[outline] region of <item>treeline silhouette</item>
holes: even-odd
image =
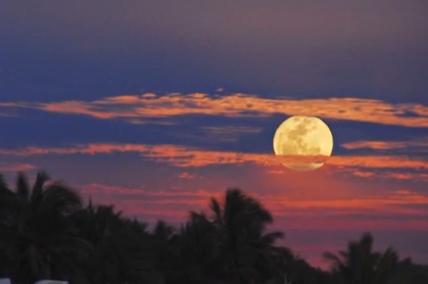
[[[41,171],[31,187],[24,173],[18,173],[15,189],[11,189],[0,176],[0,278],[7,277],[17,284],[29,284],[41,279],[67,280],[72,284],[180,284],[282,284],[286,283],[301,284],[428,284],[428,267],[414,264],[410,259],[400,260],[397,253],[391,248],[381,252],[373,252],[373,239],[368,233],[359,240],[350,243],[346,249],[335,254],[326,252],[324,257],[332,263],[331,270],[327,272],[310,266],[305,260],[298,257],[289,249],[276,243],[284,234],[277,231],[268,231],[267,226],[273,221],[271,213],[255,199],[236,189],[227,190],[222,201],[212,198],[209,204],[209,213],[191,212],[186,222],[177,229],[160,220],[151,230],[143,221],[126,218],[112,206],[83,204],[81,197],[61,182],[51,182],[46,174]]]

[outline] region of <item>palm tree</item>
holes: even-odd
[[[79,236],[89,241],[94,248],[91,255],[87,272],[92,283],[99,284],[141,283],[140,279],[143,277],[146,271],[152,268],[149,258],[150,256],[147,252],[150,247],[150,241],[148,237],[147,227],[144,223],[122,217],[121,213],[114,210],[113,206],[98,206],[94,207],[91,201],[88,206],[73,216],[73,218],[79,229]]]
[[[398,261],[398,257],[396,253],[393,249],[389,248],[384,252],[380,253],[373,252],[373,237],[369,234],[364,234],[360,240],[356,242],[350,242],[346,251],[340,251],[338,255],[330,253],[325,253],[324,257],[332,263],[333,272],[338,274],[342,282],[348,284],[380,284],[387,283],[393,273]]]
[[[215,267],[224,279],[231,279],[233,283],[259,283],[276,274],[279,273],[278,259],[282,257],[283,251],[273,245],[277,240],[283,237],[282,232],[267,232],[267,225],[273,222],[272,215],[255,199],[245,195],[238,189],[231,189],[226,192],[224,200],[222,204],[214,198],[211,199],[210,207],[213,213],[212,221],[217,229],[217,245],[215,260],[216,264]]]
[[[204,283],[208,284],[212,283],[213,276],[212,274],[213,262],[217,247],[216,243],[217,237],[217,230],[213,223],[209,220],[205,214],[201,213],[191,212],[189,220],[181,227],[179,231],[171,240],[172,254],[170,251],[169,255],[173,255],[174,257],[170,266],[174,268],[172,273],[170,273],[167,283],[186,283],[191,284]]]
[[[48,175],[40,171],[37,175],[34,185],[30,187],[27,177],[23,173],[18,174],[15,191],[10,189],[0,176],[0,215],[0,254],[7,271],[14,279],[15,283],[28,283],[40,279],[47,279],[55,277],[69,277],[79,269],[77,263],[81,261],[89,248],[86,242],[75,236],[68,217],[81,208],[81,199],[73,190],[59,182],[49,182]]]

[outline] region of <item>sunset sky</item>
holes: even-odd
[[[0,170],[12,184],[17,171],[25,171],[33,177],[38,169],[44,169],[55,179],[63,180],[97,203],[112,203],[126,214],[151,222],[160,218],[177,225],[188,217],[188,210],[206,210],[210,196],[220,197],[227,187],[239,187],[260,200],[275,215],[274,227],[286,231],[284,243],[314,264],[322,266],[321,255],[324,251],[344,248],[347,241],[366,231],[372,231],[378,248],[395,247],[403,257],[411,256],[417,262],[428,264],[428,36],[428,2],[419,0],[343,1],[218,0],[148,1],[59,1],[49,0],[27,1],[25,6],[14,0],[0,2]],[[293,115],[319,116],[331,127],[335,142],[333,157],[319,170],[308,172],[289,171],[273,156],[272,141],[275,130],[282,121]]]

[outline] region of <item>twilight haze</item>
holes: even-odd
[[[24,171],[33,177],[39,168],[77,188],[86,197],[91,197],[95,202],[113,204],[127,215],[151,222],[160,218],[177,225],[186,218],[190,209],[205,209],[210,196],[220,196],[227,187],[238,187],[261,201],[275,216],[275,227],[286,232],[284,243],[316,265],[322,265],[322,252],[343,248],[348,241],[366,231],[372,231],[379,249],[392,245],[403,257],[410,256],[418,263],[428,263],[428,73],[427,2],[418,0],[344,1],[250,1],[246,0],[120,1],[107,0],[99,1],[28,1],[24,6],[17,1],[8,0],[0,2],[0,125],[3,130],[0,136],[0,170],[11,182],[17,171]],[[276,160],[272,148],[273,135],[280,122],[293,115],[317,116],[326,122],[332,130],[335,146],[333,155],[321,169],[308,172],[291,171]]]

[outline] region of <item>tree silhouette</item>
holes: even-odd
[[[169,278],[169,283],[187,283],[191,284],[195,283],[213,283],[216,274],[215,272],[214,259],[218,245],[218,234],[217,229],[211,221],[202,213],[191,212],[189,219],[181,228],[179,232],[171,240],[172,252],[175,257],[175,261],[171,265],[174,272]]]
[[[274,246],[275,241],[283,237],[282,232],[267,232],[267,225],[273,222],[272,215],[255,199],[247,196],[237,189],[231,189],[226,192],[223,203],[213,198],[210,205],[213,215],[213,223],[217,229],[217,246],[215,259],[216,265],[219,269],[219,274],[228,279],[233,279],[233,283],[259,283],[269,278],[278,272],[279,267],[276,266],[276,258],[280,253],[280,249]]]
[[[48,176],[40,172],[31,187],[24,174],[18,174],[16,186],[12,191],[0,175],[0,276],[12,277],[14,284],[32,284],[37,279],[50,278],[67,280],[71,283],[86,284],[175,284],[179,283],[194,284],[282,284],[286,281],[295,284],[428,284],[428,267],[414,264],[409,258],[400,262],[396,252],[390,248],[382,252],[373,252],[373,237],[369,234],[364,234],[360,240],[349,243],[347,249],[336,254],[325,253],[324,257],[332,263],[332,272],[325,272],[311,266],[304,259],[295,256],[291,250],[276,243],[283,235],[280,231],[269,231],[268,227],[273,221],[272,215],[260,202],[238,189],[227,190],[222,200],[211,198],[208,213],[192,211],[184,224],[177,228],[159,220],[150,231],[147,224],[142,221],[125,217],[111,205],[93,205],[91,201],[83,208],[81,199],[73,190],[61,183],[49,181]]]
[[[113,206],[100,206],[94,207],[91,201],[88,206],[73,216],[74,221],[77,225],[79,229],[79,235],[90,242],[93,248],[90,260],[87,264],[88,269],[87,276],[91,283],[97,284],[133,283],[139,283],[141,278],[146,270],[151,269],[151,267],[147,252],[149,250],[147,242],[148,236],[147,227],[144,223],[134,220],[130,220],[122,217],[120,212],[115,212]]]
[[[82,239],[76,237],[68,217],[81,208],[81,199],[76,193],[66,186],[58,182],[48,183],[49,179],[45,173],[39,172],[31,189],[25,174],[19,173],[14,191],[10,190],[2,178],[0,178],[0,192],[2,204],[0,227],[0,239],[4,265],[12,275],[15,281],[19,283],[28,283],[37,279],[69,276],[79,270],[78,262],[82,259],[89,248],[88,244]]]
[[[381,253],[373,252],[373,237],[369,234],[364,234],[360,240],[356,242],[350,242],[346,251],[340,251],[338,255],[330,253],[325,253],[324,257],[332,263],[333,271],[339,274],[341,282],[349,284],[382,284],[387,283],[393,274],[398,262],[398,256],[394,250],[390,248]]]

